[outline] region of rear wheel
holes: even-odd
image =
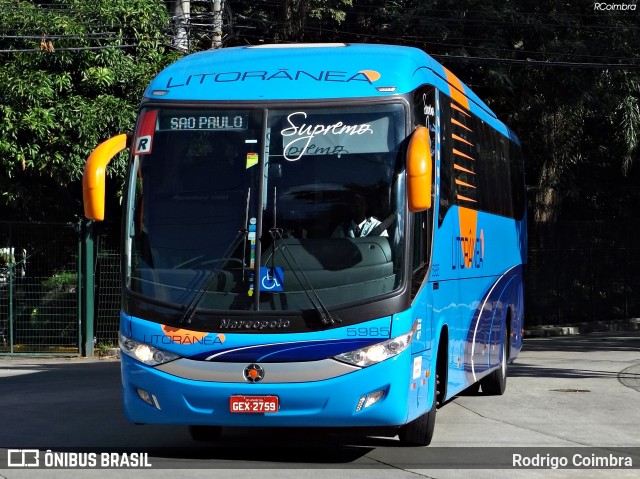
[[[507,377],[508,347],[508,332],[505,326],[503,336],[503,340],[501,346],[501,356],[500,367],[495,370],[487,376],[479,381],[482,387],[482,392],[487,395],[503,395],[506,389]]]
[[[213,426],[191,425],[189,428],[189,432],[193,440],[200,442],[210,442],[215,441],[220,438],[222,428],[219,426]]]

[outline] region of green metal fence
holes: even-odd
[[[93,355],[95,348],[116,347],[120,304],[119,226],[109,223],[92,224],[68,223],[0,222],[0,354],[80,354]]]
[[[0,353],[78,353],[80,349],[80,305],[78,292],[80,283],[79,268],[79,226],[74,224],[0,222]]]
[[[100,224],[96,233],[96,237],[95,296],[95,328],[96,348],[116,347],[118,343],[119,313],[121,305],[120,249],[119,224],[107,223]]]

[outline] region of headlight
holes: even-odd
[[[395,356],[404,351],[411,343],[417,327],[417,321],[409,332],[383,342],[375,344],[370,346],[334,356],[333,359],[343,362],[361,367],[367,367]]]
[[[147,365],[154,366],[178,359],[179,356],[139,342],[120,334],[119,337],[119,344],[121,352]]]

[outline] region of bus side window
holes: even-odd
[[[414,298],[423,282],[428,271],[431,233],[430,230],[430,213],[428,210],[420,212],[414,214],[413,233],[412,243],[413,245],[412,270],[413,274],[411,292],[411,297]]]

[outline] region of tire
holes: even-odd
[[[220,437],[222,428],[219,426],[212,426],[192,425],[188,427],[191,438],[195,441],[202,442],[212,442],[218,440]]]
[[[503,395],[506,389],[507,377],[508,347],[509,341],[506,325],[503,329],[503,339],[501,347],[501,360],[499,368],[493,371],[487,376],[480,380],[483,394],[488,395]]]
[[[403,446],[428,446],[432,439],[435,425],[436,413],[436,402],[437,392],[434,391],[432,404],[429,411],[410,422],[400,427],[398,434],[400,442]],[[436,376],[436,386],[438,382],[438,378]]]

